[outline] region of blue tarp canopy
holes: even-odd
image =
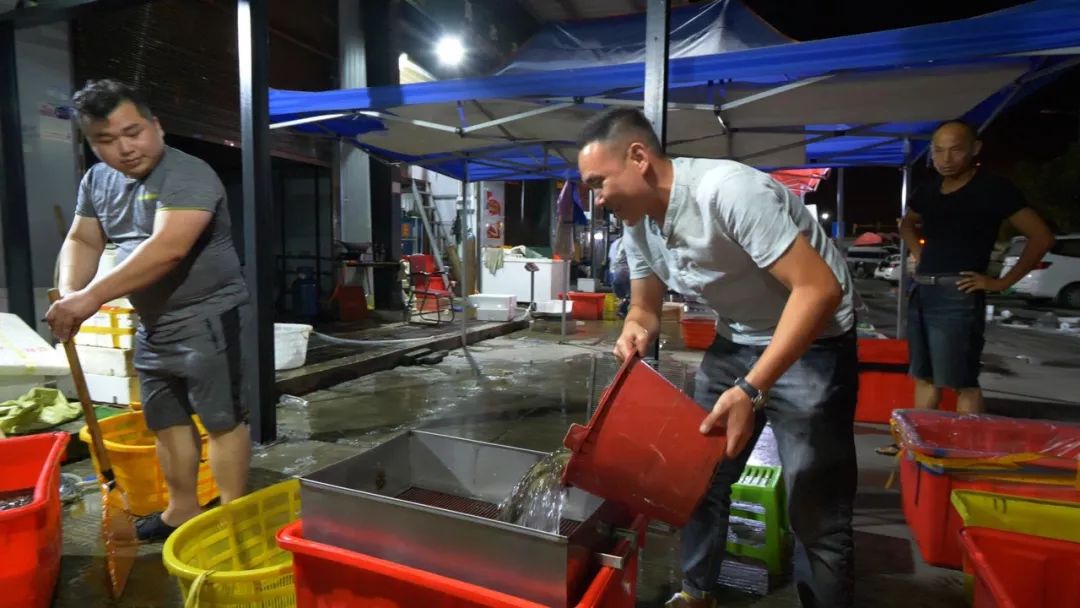
[[[735,159],[763,168],[832,166],[904,165],[925,148],[929,132],[939,121],[962,116],[980,125],[1065,68],[1077,64],[1080,53],[1080,3],[1075,0],[1041,0],[971,19],[808,42],[786,42],[765,36],[761,24],[749,19],[738,0],[720,0],[694,9],[709,16],[710,27],[731,29],[740,23],[753,25],[757,33],[743,38],[742,49],[673,58],[669,65],[668,153],[679,156]],[[609,106],[641,106],[645,64],[630,61],[543,71],[513,69],[496,76],[415,84],[317,92],[270,91],[271,126],[341,137],[384,159],[420,165],[455,178],[473,181],[568,177],[574,174],[576,151],[573,141],[583,120]],[[911,141],[911,151],[904,153],[904,139]]]

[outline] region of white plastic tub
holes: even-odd
[[[314,328],[310,325],[300,324],[275,323],[275,371],[298,368],[305,364],[309,337]]]
[[[534,315],[539,316],[561,316],[564,308],[567,318],[572,317],[573,309],[573,302],[569,300],[548,300],[544,301],[538,301],[535,306]]]

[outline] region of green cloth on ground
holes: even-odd
[[[65,396],[57,389],[37,387],[17,399],[0,403],[0,431],[7,435],[16,435],[27,434],[45,430],[75,419],[81,415],[81,408],[68,402]]]

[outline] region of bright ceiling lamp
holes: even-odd
[[[456,36],[445,36],[441,38],[436,46],[436,52],[439,59],[442,64],[452,66],[460,65],[465,55],[465,49],[460,38]]]

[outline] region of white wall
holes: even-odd
[[[72,219],[79,176],[72,121],[55,118],[54,107],[68,105],[73,87],[67,23],[17,30],[16,35],[16,53],[27,192],[33,274],[38,311],[43,317],[47,290],[52,283],[56,259],[62,240],[52,206],[60,205],[65,229]],[[0,256],[0,285],[5,288],[0,295],[0,309],[7,310],[6,280]]]

